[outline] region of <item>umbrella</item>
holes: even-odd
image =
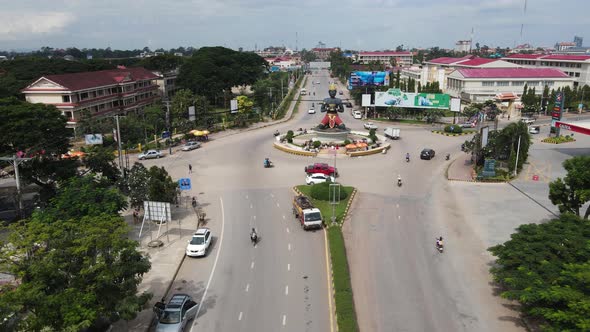
[[[356,147],[361,148],[367,147],[368,145],[369,144],[362,142],[360,142],[356,144]]]
[[[357,147],[357,145],[355,144],[351,144],[353,143],[346,145],[345,148],[348,149],[356,149]]]

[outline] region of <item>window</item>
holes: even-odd
[[[522,86],[524,85],[524,81],[513,81],[512,84],[512,86]]]
[[[62,96],[62,101],[65,103],[69,103],[70,101],[70,97],[69,95],[66,95]]]
[[[576,72],[575,75],[575,77],[580,77],[580,73],[578,72]]]
[[[538,81],[530,81],[526,83],[528,84],[526,85],[531,86],[537,86],[541,83]]]
[[[81,93],[80,96],[80,98],[81,100],[86,99],[88,98],[88,94],[86,91],[85,93]]]
[[[554,81],[545,81],[544,84],[545,85],[550,87],[554,85]]]
[[[104,90],[100,89],[102,90],[98,90],[97,92],[98,96],[102,96],[104,94]]]
[[[581,64],[578,63],[576,66],[577,68],[581,68]]]
[[[482,81],[482,86],[487,86],[485,87],[494,86],[494,83],[496,82],[490,81]]]
[[[500,81],[496,82],[497,84],[497,86],[509,86],[509,82],[507,81]]]

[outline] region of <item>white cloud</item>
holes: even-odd
[[[22,12],[0,12],[0,22],[4,22],[0,26],[0,40],[7,40],[26,39],[43,34],[50,34],[60,32],[75,20],[74,16],[69,13],[63,12],[24,13]]]

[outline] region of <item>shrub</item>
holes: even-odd
[[[330,186],[328,186],[332,183],[328,181],[323,183],[312,185],[311,190],[311,197],[317,200],[328,201],[330,200]],[[341,188],[340,191],[340,195],[339,200],[343,200],[347,198],[348,194]]]
[[[314,141],[313,143],[313,147],[317,149],[318,148],[322,145],[321,141]]]
[[[463,132],[463,128],[461,126],[457,125],[446,125],[444,128],[444,132],[451,133],[459,134]]]
[[[369,138],[371,139],[372,143],[375,143],[377,141],[376,130],[374,129],[370,129],[369,134]]]
[[[546,138],[542,140],[542,142],[556,144],[575,141],[575,140],[572,136],[566,135],[565,136],[551,137]]]
[[[347,139],[345,140],[344,140],[343,144],[344,146],[352,143],[351,142],[351,141]]]
[[[294,132],[291,130],[290,129],[287,133],[286,137],[284,138],[286,139],[288,143],[292,143],[293,142]]]

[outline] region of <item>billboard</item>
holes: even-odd
[[[355,71],[350,74],[349,83],[349,89],[352,89],[356,87],[381,86],[389,86],[389,72],[385,71]]]
[[[103,139],[102,134],[86,134],[85,137],[85,143],[89,145],[99,145],[103,144]]]
[[[388,107],[392,106],[410,108],[426,108],[449,109],[450,105],[450,96],[447,94],[421,93],[407,93],[403,92],[399,89],[390,89],[384,92],[378,91],[375,92],[375,106],[382,107]]]

